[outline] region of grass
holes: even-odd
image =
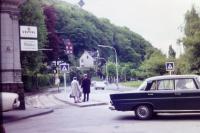
[[[125,86],[132,87],[139,87],[143,81],[129,81],[127,82],[122,82],[121,84]]]

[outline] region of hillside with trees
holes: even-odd
[[[56,25],[55,31],[64,38],[70,39],[74,46],[74,55],[77,59],[82,54],[84,50],[94,51],[98,49],[98,45],[109,45],[115,47],[119,56],[119,60],[122,62],[132,62],[134,67],[137,68],[146,57],[151,54],[154,49],[151,44],[147,41],[141,36],[131,31],[126,27],[121,27],[111,24],[109,20],[104,18],[97,18],[92,14],[78,7],[59,0],[44,0],[47,6],[54,8],[54,10],[48,11],[54,13],[57,17],[55,21]],[[100,51],[102,56],[107,59],[111,55],[113,55],[113,51],[105,49]]]
[[[26,81],[29,74],[31,80],[39,77],[43,80],[50,80],[46,73],[49,73],[48,66],[52,61],[59,60],[69,63],[72,68],[72,74],[81,73],[76,68],[78,65],[78,60],[84,50],[93,51],[99,50],[100,56],[104,58],[110,62],[111,65],[114,60],[114,51],[109,49],[103,48],[99,48],[98,45],[105,45],[112,46],[116,49],[118,56],[119,62],[120,80],[130,80],[131,77],[136,76],[141,73],[144,69],[146,70],[145,66],[143,62],[152,62],[146,60],[152,60],[153,56],[157,55],[164,58],[163,56],[160,56],[161,52],[155,48],[146,40],[140,35],[132,31],[126,27],[117,26],[111,23],[108,19],[104,18],[98,18],[91,13],[84,10],[79,7],[60,0],[27,0],[20,8],[21,10],[20,25],[32,25],[38,27],[38,37],[39,35],[38,43],[40,48],[53,49],[50,51],[28,52],[22,52],[21,55],[23,72],[23,76]],[[74,51],[73,55],[67,55],[65,49],[65,45],[64,41],[69,38],[74,47]],[[162,74],[155,68],[154,73],[149,75],[155,75]],[[109,70],[112,72],[108,75],[115,76],[114,71]],[[105,75],[105,69],[100,72]],[[157,63],[158,66],[153,66],[155,67],[159,67],[160,63]],[[151,67],[149,67],[149,71],[151,71]],[[163,64],[162,69],[165,66]],[[46,81],[45,84],[49,84]]]

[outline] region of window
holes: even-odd
[[[174,90],[174,87],[173,80],[168,79],[166,80],[161,80],[157,81],[157,89],[160,90]]]
[[[141,91],[145,90],[145,89],[147,85],[147,81],[145,81],[139,86],[138,90]]]
[[[152,82],[152,84],[150,90],[156,90],[157,86],[156,81]]]
[[[198,88],[196,86],[193,79],[176,79],[175,82],[176,90],[194,90]]]
[[[197,78],[200,83],[200,76],[197,77],[199,78]]]

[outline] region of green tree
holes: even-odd
[[[41,8],[41,4],[39,1],[35,0],[27,0],[20,8],[20,17],[19,24],[21,25],[36,26],[38,30],[38,39],[37,37],[38,43],[38,47],[39,49],[44,47],[47,41],[47,32],[44,20],[44,17],[43,12]],[[22,79],[24,83],[25,89],[28,90],[33,88],[37,88],[38,86],[37,74],[44,66],[42,61],[44,57],[42,51],[34,51],[36,52],[30,51],[26,52],[22,51],[21,54],[22,73]]]
[[[166,56],[159,51],[157,51],[153,53],[150,57],[150,58],[144,61],[139,68],[139,69],[136,73],[138,77],[143,78],[145,78],[158,75],[162,75],[166,73],[165,66]]]
[[[113,82],[116,77],[116,67],[115,63],[111,62],[108,62],[107,66],[108,72],[108,74],[109,82]]]
[[[176,53],[174,49],[173,50],[172,45],[169,45],[168,55],[169,59],[175,59],[176,55]]]
[[[184,61],[189,61],[187,62],[189,65],[189,70],[193,73],[200,74],[200,19],[199,15],[194,7],[192,7],[192,9],[186,13],[185,18],[185,25],[184,29],[185,37],[182,38],[182,41],[185,48],[185,57],[188,59]]]
[[[65,37],[71,40],[73,44],[74,48],[74,54],[76,58],[80,57],[84,50],[88,50],[92,51],[98,49],[98,44],[112,46],[116,49],[118,54],[119,62],[131,62],[134,64],[133,67],[136,68],[140,65],[142,61],[144,61],[146,57],[148,57],[152,54],[152,50],[155,51],[151,44],[147,41],[141,36],[125,27],[121,27],[111,24],[109,20],[104,18],[99,19],[90,13],[76,6],[73,6],[63,1],[51,0],[42,0],[46,3],[53,5],[56,10],[57,14],[57,20],[56,29],[58,32],[65,33]],[[114,51],[110,49],[101,49],[102,57],[107,59],[110,55],[114,55]]]
[[[127,64],[123,64],[125,65],[121,67],[121,74],[120,75],[124,81],[130,80],[131,76],[132,76],[131,73],[131,68],[130,64],[126,63]]]
[[[47,41],[47,30],[45,25],[43,12],[41,8],[41,4],[39,1],[35,0],[27,0],[20,8],[21,12],[19,21],[20,25],[36,26],[38,30],[38,48],[43,48],[45,45]],[[38,51],[34,52],[28,51],[30,52],[21,52],[21,60],[23,73],[21,74],[29,75],[33,75],[39,71],[43,64],[42,62],[43,56],[43,55],[42,51]]]
[[[185,54],[181,55],[176,61],[176,66],[177,64],[176,69],[176,73],[179,74],[186,74],[190,73],[190,66],[188,62],[190,62],[187,60],[189,60],[188,56]]]

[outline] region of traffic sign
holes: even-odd
[[[73,45],[70,40],[71,39],[63,39],[65,46],[67,55],[68,54],[73,54]]]
[[[60,65],[61,71],[64,72],[69,72],[69,64],[65,63],[61,64]]]
[[[83,0],[80,0],[78,3],[80,7],[83,7],[85,3],[84,2]]]
[[[166,67],[166,71],[174,71],[174,62],[166,62],[165,65]]]

